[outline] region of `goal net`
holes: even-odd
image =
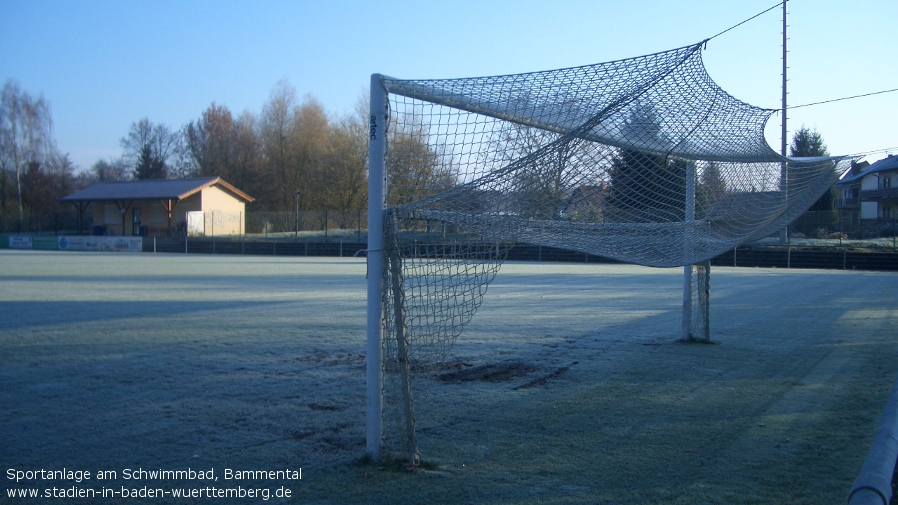
[[[787,159],[774,152],[764,140],[764,124],[776,110],[756,108],[732,97],[713,82],[702,65],[702,43],[650,55],[587,66],[522,74],[458,79],[410,80],[372,75],[369,175],[369,399],[368,452],[379,458],[382,444],[406,452],[415,463],[416,378],[437,370],[476,311],[510,246],[521,243],[567,249],[653,267],[687,266],[690,327],[684,306],[684,337],[708,339],[708,260],[742,243],[777,232],[802,213],[834,183],[848,161],[837,158]]]

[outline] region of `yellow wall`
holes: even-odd
[[[202,190],[202,209],[205,214],[205,232],[207,236],[230,235],[239,235],[244,233],[245,211],[245,204],[226,191],[216,186],[212,186]]]

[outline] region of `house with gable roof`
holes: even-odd
[[[79,235],[85,212],[90,210],[93,221],[92,234],[146,236],[166,236],[187,231],[188,217],[193,213],[201,219],[202,225],[200,233],[208,235],[236,235],[245,233],[245,204],[254,201],[252,197],[218,177],[205,177],[188,179],[167,179],[101,182],[75,192],[61,199],[74,205],[79,210]]]
[[[843,175],[838,184],[840,196],[836,201],[836,207],[841,212],[843,222],[851,229],[863,227],[888,228],[898,217],[898,156],[890,155],[872,164],[853,165],[851,169]]]

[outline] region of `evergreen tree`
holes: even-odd
[[[802,126],[793,136],[790,146],[790,157],[824,157],[829,156],[828,149],[823,139],[821,134],[804,126]],[[836,188],[833,187],[812,205],[808,212],[833,211],[833,201],[836,195]]]
[[[135,166],[134,173],[136,179],[163,179],[167,178],[167,169],[164,160],[154,154],[150,145],[145,145],[140,150],[137,162]]]
[[[834,201],[837,196],[837,189],[835,184],[825,193],[801,216],[789,227],[795,231],[800,231],[809,235],[817,233],[821,230],[831,229],[836,223],[838,217],[834,207]],[[829,156],[828,149],[820,133],[813,129],[802,126],[793,136],[790,146],[790,157],[822,157]]]
[[[686,161],[670,158],[633,149],[622,149],[617,157],[613,160],[610,174],[612,190],[610,204],[616,215],[615,220],[620,221],[647,222],[662,222],[683,221],[685,215]]]
[[[802,126],[793,136],[790,146],[790,157],[816,157],[829,155],[827,147],[824,142],[821,134],[804,126]]]
[[[612,162],[610,172],[611,184],[610,204],[612,221],[643,222],[671,222],[685,220],[686,161],[670,158],[644,150],[632,148],[622,148]],[[650,146],[654,149],[666,145],[657,115],[649,105],[639,105],[634,108],[622,130],[622,136],[626,141],[635,145]]]

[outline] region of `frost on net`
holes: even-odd
[[[488,77],[427,80],[383,79],[390,106],[388,125],[386,243],[394,252],[401,276],[384,275],[389,294],[393,282],[399,283],[411,351],[425,362],[444,354],[478,306],[483,293],[512,243],[523,243],[572,250],[642,265],[666,267],[694,264],[710,259],[742,243],[774,233],[805,211],[835,182],[850,160],[838,158],[790,159],[779,156],[764,140],[764,125],[775,110],[757,108],[733,98],[712,81],[702,64],[700,44],[635,58],[558,70]],[[388,305],[387,326],[395,324]]]

